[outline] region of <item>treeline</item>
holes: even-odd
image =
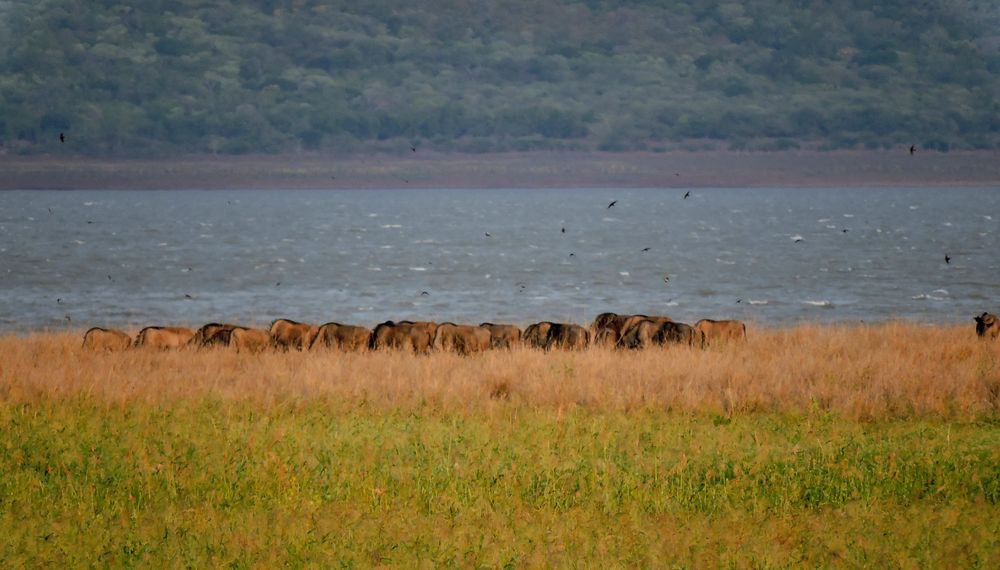
[[[0,4],[0,152],[141,155],[391,150],[408,152],[410,146],[468,152],[546,149],[650,150],[691,149],[885,148],[912,144],[939,150],[1000,147],[1000,8],[989,0],[845,0],[837,3],[808,0],[689,1],[651,0],[428,0],[423,2],[280,0],[132,0],[19,0]]]

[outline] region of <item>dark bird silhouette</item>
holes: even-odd
[[[566,230],[564,226],[562,229],[561,227],[561,233],[566,233]]]
[[[61,143],[65,143],[65,137],[64,133],[60,132],[59,137]]]
[[[183,296],[187,299],[193,299],[193,298],[190,294],[186,294]]]
[[[113,282],[114,281],[112,277],[109,275],[107,275],[107,278],[108,280]]]
[[[688,191],[684,194],[683,199],[687,199],[690,195],[690,192]]]
[[[89,221],[88,219],[87,224],[93,224],[94,222],[90,220]]]
[[[57,298],[57,304],[61,303],[61,298]]]
[[[415,153],[417,149],[416,148],[415,146],[411,146],[411,151]]]
[[[803,241],[803,238],[799,237],[793,239],[794,243],[798,243]]]
[[[572,253],[572,252],[568,255],[571,257],[575,256],[575,253]]]
[[[945,260],[946,264],[950,264],[950,261],[951,257],[947,254],[945,254]]]
[[[675,172],[674,175],[678,177],[680,176],[679,172]]]
[[[742,300],[741,298],[739,299],[737,299],[736,303],[739,304],[743,301]]]
[[[650,247],[646,247],[641,250],[643,252],[651,251],[649,250],[651,249]]]
[[[491,234],[489,232],[485,232],[485,237],[491,237]]]
[[[277,282],[276,285],[276,287],[281,285],[281,282]]]
[[[426,291],[423,291],[419,294],[422,296],[426,296],[430,294]]]
[[[53,213],[51,208],[46,208],[48,209],[48,212],[51,216],[52,214]]]
[[[909,149],[909,151],[910,155],[914,155],[916,151],[915,145],[911,145]]]
[[[845,228],[846,229],[842,229],[842,233],[847,233],[849,230]]]
[[[613,200],[607,207],[607,209],[609,209],[617,204],[617,200]]]
[[[666,284],[670,283],[669,282],[669,275],[664,275],[663,282]]]

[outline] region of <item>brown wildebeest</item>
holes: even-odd
[[[602,327],[593,334],[592,341],[592,345],[607,348],[614,348],[618,346],[618,333],[613,328],[607,327]]]
[[[550,330],[554,323],[545,321],[533,324],[525,328],[522,338],[524,344],[529,347],[536,348],[545,348]]]
[[[974,317],[976,324],[976,332],[979,337],[983,338],[987,338],[995,340],[1000,336],[1000,320],[996,315],[984,312],[981,315]]]
[[[321,325],[310,347],[310,351],[315,351],[324,348],[329,348],[354,352],[367,350],[372,332],[370,329],[361,326],[347,325],[334,322],[330,322]]]
[[[522,335],[521,329],[514,325],[484,322],[479,325],[487,330],[491,333],[490,344],[491,348],[496,349],[511,349],[517,346],[521,343]]]
[[[704,334],[688,324],[673,322],[660,323],[657,331],[653,337],[653,342],[660,345],[673,344],[685,344],[691,347],[703,348],[705,344]]]
[[[180,348],[186,346],[190,340],[195,335],[195,331],[189,328],[183,327],[172,327],[150,326],[142,329],[137,335],[134,342],[134,347],[146,347],[163,349],[176,348]]]
[[[712,344],[721,342],[738,341],[746,341],[746,326],[742,321],[734,320],[723,320],[701,319],[693,327],[704,334],[706,344]]]
[[[271,346],[271,335],[266,331],[261,329],[237,328],[230,333],[229,346],[239,352],[262,352]]]
[[[591,336],[589,331],[585,328],[579,325],[562,323],[552,323],[547,335],[546,342],[544,347],[546,351],[556,348],[571,350],[580,350],[585,349],[589,346]]]
[[[597,332],[603,329],[610,329],[614,334],[615,345],[619,344],[622,338],[631,327],[641,320],[646,319],[651,319],[662,322],[670,321],[671,319],[665,316],[657,316],[653,317],[646,315],[639,314],[631,315],[625,315],[608,312],[600,314],[596,317],[591,325],[590,330],[592,337],[596,338]],[[609,333],[605,333],[605,339]]]
[[[125,350],[131,346],[132,340],[130,336],[123,331],[98,327],[94,327],[85,332],[82,346],[86,349],[94,351],[98,351],[117,352]]]
[[[424,322],[402,321],[398,322],[386,321],[376,326],[371,335],[369,345],[373,349],[399,349],[422,354],[428,352],[432,344],[433,337],[437,327],[436,323]]]
[[[467,325],[457,325],[453,323],[441,323],[436,329],[432,343],[434,350],[441,351],[453,351],[463,355],[467,355],[484,351],[489,348],[491,339],[490,331],[483,327]]]
[[[309,347],[313,338],[318,331],[318,327],[307,323],[302,323],[286,319],[277,319],[271,323],[269,329],[272,345],[279,349],[286,350],[293,349],[301,351]]]
[[[194,347],[228,346],[230,342],[231,331],[240,328],[245,328],[238,325],[214,323],[210,323],[201,327],[190,340],[189,344]]]

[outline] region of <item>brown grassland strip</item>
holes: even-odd
[[[228,401],[247,401],[264,407],[287,402],[320,400],[348,406],[362,405],[396,409],[431,408],[452,413],[488,409],[499,401],[521,407],[625,412],[646,408],[676,412],[730,415],[759,412],[800,414],[817,410],[859,420],[925,417],[971,420],[994,416],[1000,409],[1000,343],[979,341],[968,327],[892,323],[879,325],[804,326],[752,330],[746,343],[692,350],[686,348],[616,351],[595,348],[583,352],[493,351],[469,358],[446,353],[421,356],[387,352],[351,354],[333,352],[240,354],[224,349],[168,351],[131,350],[120,354],[89,353],[80,349],[81,334],[66,333],[0,337],[0,398],[11,403],[80,397],[124,406],[133,401],[159,403],[208,397]]]

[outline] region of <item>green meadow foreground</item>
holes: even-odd
[[[79,349],[82,333],[0,337],[0,555],[10,567],[67,566],[443,566],[686,566],[997,567],[1000,563],[1000,343],[977,340],[971,328],[897,324],[751,330],[748,343],[700,350],[677,348],[627,352],[492,352],[466,358],[450,354],[237,353],[220,350],[94,354]]]

